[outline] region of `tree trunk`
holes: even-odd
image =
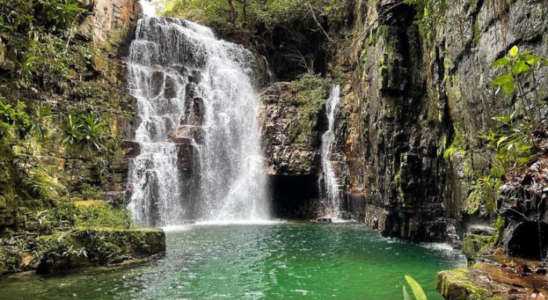
[[[247,0],[243,0],[242,8],[243,18],[244,22],[247,22]]]
[[[227,0],[228,4],[230,8],[230,14],[231,22],[234,26],[236,23],[236,21],[237,15],[233,0]]]

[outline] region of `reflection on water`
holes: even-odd
[[[167,233],[168,252],[164,258],[139,265],[120,267],[81,270],[50,277],[18,275],[0,282],[0,294],[10,299],[182,299],[199,300],[230,299],[266,299],[270,300],[311,299],[364,299],[373,300],[400,299],[404,275],[409,274],[423,284],[429,295],[429,299],[443,299],[433,291],[435,275],[439,270],[466,265],[464,258],[457,252],[440,245],[415,245],[382,238],[358,224],[342,224],[324,225],[285,223],[256,225],[199,225],[185,226]]]

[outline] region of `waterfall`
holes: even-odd
[[[326,212],[326,216],[337,218],[340,218],[341,197],[338,183],[331,159],[333,151],[333,146],[335,142],[335,123],[336,109],[340,99],[340,85],[335,85],[332,90],[326,106],[326,113],[328,121],[328,130],[322,135],[321,156],[321,160],[323,176],[320,180],[320,188],[323,192],[323,199]]]
[[[240,221],[263,220],[269,218],[269,201],[267,193],[267,182],[260,142],[260,131],[257,120],[259,112],[260,96],[251,79],[254,75],[256,63],[254,56],[241,46],[217,39],[211,29],[185,20],[167,18],[145,17],[138,22],[136,39],[131,45],[128,63],[128,83],[130,91],[137,101],[139,127],[136,132],[136,139],[141,147],[141,153],[133,161],[130,167],[130,181],[133,191],[129,207],[140,224],[158,226],[179,224],[185,219],[217,221]]]

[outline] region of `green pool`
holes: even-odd
[[[434,290],[435,275],[438,271],[465,265],[465,260],[459,253],[441,245],[417,245],[383,238],[359,224],[344,224],[322,225],[299,223],[279,223],[260,225],[194,225],[167,232],[168,252],[164,258],[139,265],[121,267],[80,270],[54,276],[18,275],[0,281],[0,294],[9,299],[175,299],[204,300],[229,299],[251,299],[288,300],[292,299],[385,300],[402,299],[403,275],[410,274],[426,288],[430,300],[442,298]]]

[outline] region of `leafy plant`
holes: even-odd
[[[539,112],[538,121],[541,121],[542,117],[537,106],[541,103],[541,99],[538,93],[537,88],[535,72],[540,70],[541,68],[548,67],[548,61],[542,57],[533,55],[532,52],[528,51],[521,52],[517,46],[513,46],[509,52],[509,56],[500,59],[494,62],[491,66],[494,68],[505,68],[506,74],[500,76],[493,80],[492,84],[502,89],[504,93],[512,96],[517,89],[519,91],[518,96],[526,102],[525,112],[531,111],[532,113],[535,111]],[[534,101],[531,102],[524,88],[527,75],[530,75],[534,92]],[[535,116],[531,114],[530,118],[534,120]]]
[[[17,104],[14,108],[11,104],[6,103],[4,98],[0,97],[0,137],[3,137],[11,129],[22,132],[26,131],[30,125],[29,116],[25,112],[26,105],[22,102],[17,102]]]
[[[66,137],[63,140],[63,144],[70,150],[72,158],[72,165],[70,170],[69,185],[71,185],[74,177],[74,171],[77,159],[82,159],[86,150],[93,148],[100,151],[103,147],[103,136],[106,124],[106,123],[99,121],[98,117],[94,114],[89,114],[82,117],[77,116],[74,112],[70,112],[66,117],[62,127]],[[70,213],[72,216],[74,204],[70,194],[71,188],[67,188],[70,205]]]
[[[73,0],[40,0],[37,5],[40,5],[42,9],[40,15],[41,19],[47,22],[52,22],[56,26],[58,26],[64,29],[70,27],[80,14],[84,13],[85,9],[81,8],[78,3]]]
[[[82,123],[81,118],[77,116],[74,112],[70,112],[65,118],[64,122],[62,126],[63,132],[64,130],[65,137],[62,142],[66,146],[74,150],[80,143],[82,136],[82,129],[81,131]]]
[[[45,138],[46,132],[46,123],[56,115],[52,111],[51,106],[44,106],[41,104],[35,108],[34,114],[32,117],[33,121],[31,126],[31,130],[38,134],[42,139]]]
[[[480,206],[485,205],[487,209],[484,213],[493,212],[497,209],[496,192],[502,184],[503,177],[508,169],[523,167],[536,158],[533,147],[532,136],[535,127],[540,126],[542,119],[540,105],[544,105],[537,90],[538,83],[536,79],[535,72],[548,65],[548,61],[542,57],[533,55],[530,51],[520,52],[519,47],[513,46],[506,57],[496,60],[490,67],[504,69],[505,73],[495,78],[491,83],[498,89],[509,95],[517,95],[525,105],[523,112],[518,109],[514,110],[511,115],[494,117],[497,127],[479,135],[487,142],[487,147],[495,154],[489,174],[484,177],[477,179],[471,198],[474,205],[471,212],[475,212]],[[525,82],[529,82],[533,90],[534,98],[532,102],[529,93],[524,90]],[[538,117],[534,115],[535,111],[539,113]]]
[[[407,282],[411,288],[413,294],[416,300],[427,300],[426,294],[425,293],[420,284],[416,281],[410,276],[405,274],[405,278]],[[404,300],[411,300],[411,298],[407,291],[407,290],[404,284],[403,289]]]
[[[103,136],[106,125],[106,122],[101,122],[95,114],[90,114],[79,120],[81,121],[81,133],[82,139],[87,145],[92,147],[100,151],[103,147]]]

